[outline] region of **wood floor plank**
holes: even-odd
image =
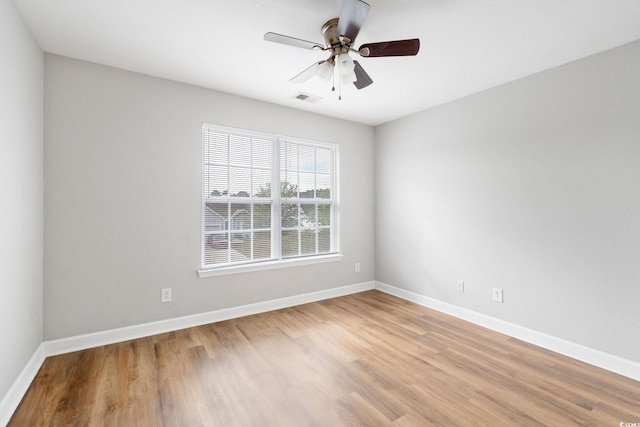
[[[294,426],[449,426],[617,426],[622,423],[640,423],[640,383],[378,291],[369,291],[347,296],[57,356],[46,359],[8,426],[168,426],[193,427],[216,426]]]

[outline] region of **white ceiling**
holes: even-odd
[[[328,54],[263,41],[263,34],[270,31],[317,42],[323,41],[320,29],[324,22],[339,15],[342,0],[13,0],[43,49],[48,52],[196,85],[371,125],[376,125],[629,42],[640,39],[640,0],[369,0],[371,9],[355,44],[419,37],[421,41],[420,51],[416,57],[365,58],[358,60],[374,81],[373,85],[358,91],[351,85],[343,88],[341,102],[330,89],[330,84],[314,79],[302,84],[290,83],[289,79],[315,62],[324,59]],[[322,97],[320,102],[312,104],[292,98],[299,91]]]

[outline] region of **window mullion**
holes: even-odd
[[[297,248],[297,256],[301,256],[303,252],[302,229],[302,217],[301,194],[301,161],[302,163],[300,144],[296,144],[296,173],[297,189],[295,197],[296,197],[297,227],[297,237],[298,241]]]
[[[302,255],[302,238],[301,209],[301,205],[299,201],[299,199],[296,203],[297,219],[297,229],[298,247],[298,251],[297,255],[300,256]],[[298,189],[298,197],[299,195],[299,187]],[[298,177],[298,181],[299,183],[299,179]]]
[[[232,249],[231,242],[231,207],[232,201],[227,201],[227,214],[225,226],[225,233],[227,241],[227,249],[226,253],[227,257],[227,263],[231,262],[231,253]]]
[[[227,134],[226,138],[227,152],[227,162],[226,172],[227,176],[226,183],[226,196],[229,197],[231,196],[231,157],[232,159],[231,135]],[[231,245],[230,224],[230,220],[231,200],[227,200],[227,213],[225,227],[225,233],[227,244],[226,259],[228,264],[231,260]]]
[[[282,172],[280,168],[281,162],[281,146],[282,140],[280,137],[276,137],[273,144],[272,163],[272,210],[271,239],[272,257],[281,260],[282,258],[282,242],[281,219],[281,199],[280,188],[281,174]]]

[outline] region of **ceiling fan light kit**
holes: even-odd
[[[264,35],[264,40],[306,49],[329,51],[330,55],[328,59],[317,62],[289,80],[296,83],[302,83],[315,76],[327,82],[337,78],[340,85],[353,83],[357,89],[363,89],[374,82],[360,64],[349,56],[350,51],[356,53],[363,57],[408,56],[414,56],[418,53],[420,45],[419,39],[399,40],[364,44],[357,50],[352,47],[368,13],[370,5],[362,0],[344,0],[339,18],[334,18],[326,22],[320,29],[325,41],[325,45],[280,34],[269,32]],[[335,85],[331,90],[335,90]]]

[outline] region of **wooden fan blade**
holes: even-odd
[[[370,5],[361,0],[343,0],[342,8],[339,17],[337,29],[337,35],[347,37],[352,42],[355,40],[364,22],[369,10]]]
[[[305,49],[324,48],[322,44],[317,43],[284,35],[271,32],[269,32],[264,35],[264,40],[267,41],[283,44],[301,48]]]
[[[354,61],[355,66],[354,70],[357,80],[352,84],[358,89],[362,89],[368,86],[374,82],[370,77],[365,71],[358,61]]]
[[[291,82],[300,83],[304,82],[308,80],[315,75],[320,64],[324,63],[325,61],[324,60],[316,63],[315,63],[297,75],[291,79],[290,80]]]
[[[418,53],[420,46],[420,42],[418,38],[414,39],[400,40],[364,44],[360,47],[359,52],[361,56],[368,57],[404,56],[412,56]]]

